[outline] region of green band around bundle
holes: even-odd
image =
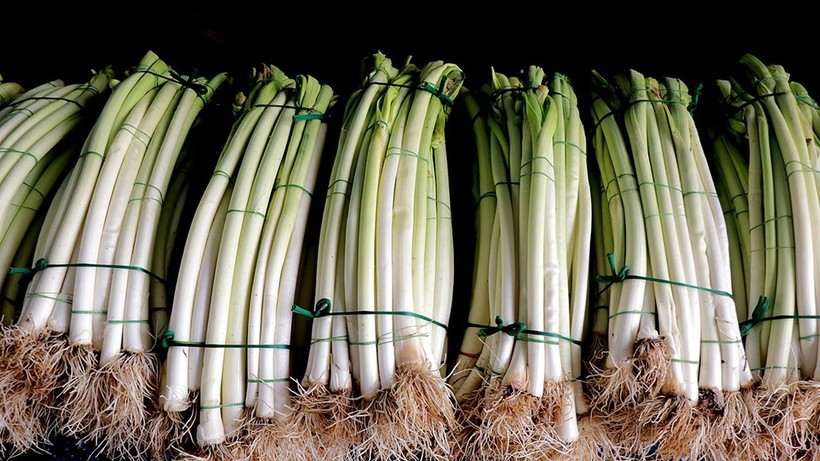
[[[447,331],[448,328],[446,324],[417,313],[410,311],[365,311],[361,310],[357,311],[332,312],[332,302],[327,298],[321,298],[316,304],[313,311],[306,309],[294,304],[292,307],[292,312],[314,319],[329,316],[344,316],[367,315],[398,315],[414,317],[439,327]]]
[[[424,82],[419,85],[419,89],[430,92],[441,100],[443,104],[450,107],[454,107],[454,101],[441,89],[437,88],[428,82]]]
[[[765,98],[779,96],[787,94],[784,92],[777,92],[773,93],[769,93],[758,96],[740,105],[735,107],[732,114],[742,111],[745,107],[761,101]]]
[[[80,109],[84,109],[84,106],[80,102],[73,99],[63,97],[45,96],[32,96],[30,97],[22,98],[9,103],[10,106],[16,106],[22,103],[26,102],[39,100],[54,101],[62,101],[66,102],[71,103],[79,107]],[[82,89],[85,91],[91,91],[97,93],[96,89],[93,87],[89,87]],[[0,101],[4,101],[1,98]]]
[[[185,341],[178,341],[174,339],[175,333],[171,330],[167,330],[159,336],[161,346],[165,349],[176,346],[203,348],[232,349],[291,349],[290,344],[216,344],[203,342]]]
[[[550,338],[554,338],[560,340],[566,341],[578,346],[582,346],[584,344],[580,341],[557,333],[544,331],[539,331],[526,329],[521,332],[521,335],[527,335],[542,336]],[[526,341],[532,341],[531,339],[523,338],[519,335],[519,340]]]
[[[527,325],[522,322],[515,322],[505,325],[501,316],[496,316],[495,320],[496,326],[487,326],[480,329],[478,333],[479,337],[486,337],[501,332],[513,337],[517,337],[526,329]]]
[[[200,97],[208,92],[208,88],[206,84],[194,81],[197,71],[195,68],[190,75],[185,78],[173,70],[168,71],[169,75],[162,74],[146,68],[138,68],[134,72],[146,73],[166,80],[175,82],[187,88],[190,88],[196,92]]]
[[[757,304],[753,310],[751,318],[740,323],[739,325],[741,336],[745,336],[750,332],[753,327],[763,321],[766,312],[769,306],[769,301],[767,297],[761,295],[758,300]]]
[[[626,280],[642,280],[650,282],[664,283],[672,285],[695,289],[730,298],[734,298],[732,294],[728,292],[711,288],[688,284],[681,282],[644,276],[632,275],[628,274],[630,266],[625,265],[620,270],[616,270],[613,253],[609,252],[607,257],[611,270],[611,275],[596,275],[596,281],[600,284],[606,284],[598,293],[596,297],[599,297],[615,283],[622,282]]]
[[[20,274],[32,276],[37,273],[48,268],[57,268],[61,267],[66,268],[74,267],[122,269],[138,271],[142,272],[153,278],[162,284],[166,283],[164,279],[144,268],[137,266],[113,264],[79,263],[53,264],[48,262],[47,258],[41,258],[37,260],[32,268],[18,267],[10,267],[7,274]]]

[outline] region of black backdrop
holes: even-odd
[[[458,64],[465,72],[465,87],[477,87],[489,81],[491,68],[509,75],[535,64],[570,77],[582,107],[587,103],[590,72],[593,68],[606,76],[632,68],[652,77],[680,77],[691,89],[703,83],[702,105],[707,105],[716,80],[736,75],[738,58],[749,52],[768,63],[781,64],[813,94],[820,70],[815,64],[815,34],[809,14],[776,2],[759,9],[748,3],[737,5],[714,2],[708,5],[613,2],[597,5],[587,2],[458,4],[451,2],[341,2],[328,5],[312,1],[264,2],[234,0],[212,3],[185,1],[33,2],[23,1],[4,5],[0,17],[4,30],[0,55],[0,76],[28,87],[57,78],[70,82],[86,81],[91,71],[110,66],[118,76],[132,68],[149,49],[156,53],[181,75],[197,72],[206,77],[225,70],[233,79],[237,91],[244,89],[251,69],[260,64],[275,64],[288,75],[309,74],[332,86],[341,103],[360,85],[363,59],[380,50],[398,64],[409,58],[418,65],[440,59]],[[469,167],[473,140],[469,122],[457,103],[447,127],[456,246],[457,270],[450,346],[457,347],[469,302],[471,260],[474,246]],[[209,137],[199,139],[203,158],[215,160],[231,122],[216,117]],[[327,153],[332,154],[336,138],[332,128],[327,143]],[[198,163],[207,179],[211,162]],[[318,232],[318,222],[308,229]]]
[[[791,9],[779,2],[766,3],[766,11],[746,4],[697,6],[683,3],[669,4],[622,2],[599,5],[571,0],[562,5],[497,2],[459,5],[448,2],[374,2],[325,5],[308,1],[274,2],[228,1],[212,3],[155,1],[66,2],[54,4],[25,0],[0,7],[0,73],[6,81],[16,81],[27,87],[58,78],[68,82],[86,81],[92,71],[109,65],[119,76],[137,64],[148,49],[155,52],[180,74],[228,72],[241,90],[251,68],[260,64],[275,64],[288,75],[309,74],[332,86],[342,102],[360,83],[362,59],[380,50],[398,64],[410,56],[417,65],[440,59],[458,64],[465,72],[467,87],[477,87],[489,80],[491,67],[511,75],[532,64],[541,66],[549,73],[560,72],[571,78],[582,105],[586,104],[590,69],[606,75],[631,68],[653,77],[680,77],[691,88],[704,84],[702,104],[706,104],[716,79],[734,75],[739,57],[750,52],[768,63],[781,64],[814,95],[820,70],[816,64],[816,36],[809,13]],[[450,334],[451,352],[459,345],[469,303],[471,261],[474,245],[468,164],[473,142],[469,122],[456,104],[448,126],[447,140],[451,167],[457,274]],[[200,139],[205,157],[217,155],[230,123],[217,117],[210,138]],[[331,129],[326,152],[331,155],[336,140]],[[199,166],[208,173],[211,163],[204,160]]]
[[[288,75],[309,74],[332,86],[342,102],[359,86],[363,59],[380,50],[397,64],[409,57],[418,65],[440,59],[456,63],[465,71],[465,87],[477,87],[489,80],[491,67],[509,76],[531,65],[541,65],[547,73],[560,72],[572,79],[581,106],[587,103],[590,72],[593,68],[606,76],[631,68],[653,77],[680,77],[691,89],[703,83],[702,105],[707,105],[716,80],[736,75],[738,58],[750,52],[768,63],[781,64],[813,94],[820,70],[815,64],[816,35],[809,14],[775,2],[763,8],[714,2],[708,5],[616,2],[598,5],[575,1],[560,4],[491,2],[487,4],[442,2],[352,2],[325,4],[310,1],[264,2],[234,0],[212,3],[185,1],[33,2],[4,3],[0,16],[3,29],[0,51],[0,76],[28,87],[57,78],[70,82],[86,81],[91,71],[109,66],[119,75],[132,68],[148,50],[155,52],[180,74],[227,72],[241,91],[252,68],[260,64],[275,64]],[[451,160],[453,223],[456,230],[457,279],[450,342],[457,343],[468,303],[473,243],[472,204],[469,187],[469,162],[473,140],[468,121],[457,104],[448,124],[447,143]],[[231,122],[217,118],[209,137],[201,141],[203,159],[216,158]],[[336,136],[331,128],[326,151],[332,154]],[[211,163],[205,160],[198,165],[208,174]]]

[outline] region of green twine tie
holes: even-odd
[[[741,336],[746,336],[751,330],[751,329],[762,321],[769,306],[769,299],[765,296],[761,295],[753,311],[752,318],[739,323],[739,325]]]
[[[611,275],[596,275],[596,281],[601,284],[605,284],[605,286],[598,292],[597,297],[609,289],[614,283],[623,282],[626,278],[631,267],[625,264],[620,270],[616,270],[614,258],[614,253],[610,252],[607,255],[607,259],[609,263],[611,271]]]
[[[322,317],[330,314],[332,304],[328,298],[321,298],[316,304],[313,311],[303,308],[297,305],[293,305],[292,310],[293,312],[307,317],[313,319]]]
[[[522,333],[527,327],[525,323],[521,322],[515,322],[504,326],[503,320],[500,316],[496,316],[495,320],[496,326],[483,327],[477,334],[481,337],[486,337],[501,332],[505,333],[509,336],[516,337]]]

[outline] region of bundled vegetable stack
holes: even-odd
[[[754,438],[754,407],[748,404],[753,382],[741,338],[733,294],[729,241],[723,211],[690,108],[691,98],[685,83],[672,77],[659,81],[633,70],[616,75],[614,87],[596,72],[592,113],[595,124],[594,144],[601,182],[602,226],[595,234],[604,244],[596,259],[599,275],[599,305],[608,307],[608,329],[596,328],[599,335],[606,331],[605,359],[590,379],[591,410],[607,415],[614,440],[623,441],[629,453],[658,452],[662,457],[678,459],[685,456],[735,459],[750,455],[748,439]]]
[[[17,360],[34,362],[38,348],[56,351],[47,361],[50,370],[42,374],[31,374],[23,384],[37,390],[49,383],[52,388],[63,380],[57,402],[59,431],[97,443],[100,451],[114,457],[140,456],[149,450],[153,439],[148,422],[157,404],[159,361],[153,349],[157,336],[166,326],[150,324],[150,282],[167,262],[154,260],[156,242],[167,243],[159,233],[161,217],[169,186],[189,132],[216,89],[227,79],[224,73],[209,79],[175,74],[163,60],[149,50],[134,71],[115,86],[88,134],[77,162],[48,211],[40,236],[32,279],[26,290],[24,308],[14,329],[21,331],[19,343],[38,338],[29,354]]]
[[[300,386],[294,418],[297,437],[289,442],[307,459],[453,459],[454,400],[443,376],[447,326],[452,298],[454,261],[445,124],[464,77],[458,66],[435,60],[420,68],[408,62],[399,70],[382,53],[376,53],[365,81],[348,103],[329,182],[320,237],[316,277],[315,310],[296,309],[314,318],[308,366]]]
[[[88,82],[67,84],[61,80],[47,82],[26,91],[17,84],[6,82],[0,84],[0,223],[0,282],[4,297],[0,330],[0,391],[4,397],[0,409],[0,438],[16,452],[34,450],[54,432],[56,396],[59,391],[65,364],[62,360],[68,327],[66,314],[48,323],[48,317],[35,321],[35,314],[28,309],[19,312],[25,301],[23,296],[30,274],[20,268],[32,267],[35,255],[42,254],[45,238],[40,236],[40,228],[52,228],[50,217],[45,214],[64,178],[79,160],[84,136],[97,113],[95,103],[106,98],[113,73],[107,69],[93,75]]]
[[[173,299],[170,325],[162,340],[169,347],[162,387],[162,408],[178,431],[172,441],[177,452],[248,454],[270,457],[284,430],[283,422],[291,411],[291,352],[294,304],[304,251],[307,219],[327,130],[324,115],[336,100],[330,87],[305,74],[291,79],[276,67],[265,67],[240,106],[239,113],[195,211],[183,248]],[[192,420],[196,438],[185,430]]]
[[[450,376],[466,423],[463,438],[464,459],[528,459],[566,454],[579,438],[578,415],[587,412],[582,386],[582,348],[586,331],[590,261],[592,204],[586,157],[586,139],[572,85],[566,77],[557,73],[547,82],[543,69],[532,65],[522,79],[496,73],[480,94],[467,93],[468,109],[473,120],[477,147],[477,241],[470,320],[455,370]]]
[[[740,70],[735,78],[717,80],[722,111],[713,136],[715,173],[725,205],[734,251],[731,269],[739,275],[735,280],[736,291],[746,297],[738,303],[738,317],[744,321],[745,340],[749,363],[755,380],[760,386],[757,401],[761,418],[759,434],[755,442],[774,457],[795,459],[817,451],[820,414],[817,410],[820,396],[818,357],[820,329],[817,307],[820,300],[820,253],[816,237],[820,222],[820,150],[816,141],[820,122],[818,107],[801,84],[793,80],[783,66],[767,64],[751,54],[740,58]]]

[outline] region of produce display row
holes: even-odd
[[[380,51],[367,56],[358,86],[347,95],[310,75],[263,63],[246,76],[182,71],[149,50],[129,69],[105,67],[81,82],[45,81],[30,87],[0,78],[0,396],[0,458],[51,453],[70,439],[104,459],[445,460],[815,459],[820,449],[820,313],[820,250],[813,249],[820,222],[820,107],[785,67],[745,53],[734,73],[700,84],[630,69],[610,74],[591,68],[585,84],[535,64],[510,72],[489,66],[486,75],[469,75],[454,61],[395,61]]]

